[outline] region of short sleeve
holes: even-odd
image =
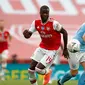
[[[33,33],[34,32],[36,31],[35,24],[35,19],[32,23],[30,29],[29,27],[29,31]]]
[[[54,20],[53,22],[53,26],[54,30],[59,31],[62,29],[62,25],[58,22]]]

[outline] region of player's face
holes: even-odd
[[[42,9],[40,12],[41,19],[44,24],[48,19],[49,17],[49,10],[47,9]]]
[[[0,30],[3,30],[4,28],[4,21],[2,19],[0,22]]]

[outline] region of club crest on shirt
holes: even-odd
[[[41,29],[44,30],[44,26],[41,26]]]

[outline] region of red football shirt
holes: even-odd
[[[30,29],[29,30],[29,31],[34,32],[34,31],[38,31],[38,33],[39,33],[41,38],[40,47],[48,50],[56,50],[60,47],[61,43],[61,35],[59,31],[60,31],[62,27],[57,21],[49,19],[44,25],[41,20],[37,20],[33,21],[33,22]]]
[[[7,39],[8,41],[9,32],[7,31],[3,31],[5,32],[0,32],[0,52],[1,54],[4,50],[8,49],[8,43]]]

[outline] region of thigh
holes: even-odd
[[[69,52],[69,56],[70,58],[68,60],[68,64],[69,62],[70,69],[75,70],[77,70],[79,67],[79,60],[77,56],[78,56],[77,53],[73,53]]]
[[[35,68],[38,63],[37,61],[36,63],[36,61],[32,59],[30,64],[30,68],[28,69],[33,70],[35,70]]]
[[[32,59],[36,61],[37,62],[38,62],[42,59],[40,58],[43,58],[44,54],[42,49],[41,48],[37,48],[31,58]]]

